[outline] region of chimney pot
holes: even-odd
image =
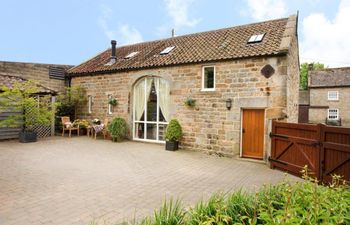
[[[111,45],[112,49],[111,58],[116,59],[116,49],[117,41],[115,40],[111,40]]]

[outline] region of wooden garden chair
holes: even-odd
[[[77,131],[77,136],[79,136],[79,124],[77,127],[73,127],[73,123],[70,121],[70,117],[61,117],[62,127],[62,136],[64,136],[65,131],[69,131],[69,137],[71,137],[71,132],[73,131]]]
[[[100,133],[102,133],[104,138],[105,139],[106,139],[108,132],[108,118],[105,118],[103,124],[103,126],[97,125],[93,126],[94,137],[95,139],[97,138],[97,134]]]

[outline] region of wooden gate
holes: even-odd
[[[272,121],[272,132],[269,136],[272,138],[271,147],[271,155],[269,159],[271,163],[271,167],[280,169],[291,173],[300,176],[302,168],[307,165],[311,175],[326,182],[330,182],[332,174],[342,175],[345,180],[350,181],[350,128],[332,127],[320,124],[316,125],[306,124],[296,124]]]

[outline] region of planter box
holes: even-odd
[[[21,143],[25,143],[36,142],[37,140],[37,133],[35,132],[30,132],[26,131],[24,132],[20,132],[19,135],[19,140]]]
[[[166,148],[164,149],[171,151],[173,151],[178,150],[179,142],[177,141],[173,142],[169,141],[166,141]]]

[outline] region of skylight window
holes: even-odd
[[[255,35],[252,35],[248,41],[248,43],[257,43],[262,41],[265,35],[265,33],[261,34]]]
[[[129,53],[126,57],[125,55],[125,59],[128,59],[134,57],[135,56],[140,52],[136,51],[138,52],[133,52]]]
[[[176,46],[171,46],[166,48],[159,54],[163,55],[167,54],[172,51],[175,47]]]

